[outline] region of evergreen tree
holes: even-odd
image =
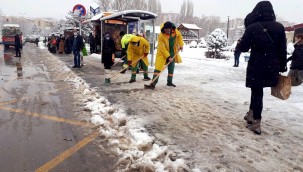
[[[206,36],[205,40],[209,48],[216,50],[214,51],[216,52],[226,46],[227,40],[227,39],[226,35],[224,31],[218,28],[214,30],[210,35]]]

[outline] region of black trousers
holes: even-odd
[[[251,100],[250,109],[253,110],[253,115],[254,119],[260,119],[262,118],[261,113],[262,115],[263,105],[263,87],[253,87],[255,88],[251,88]]]
[[[20,47],[19,49],[19,47],[15,47],[16,55],[16,57],[21,57]]]

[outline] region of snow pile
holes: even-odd
[[[95,90],[90,88],[82,78],[77,77],[72,79],[68,79],[67,81],[72,82],[78,91],[83,93],[81,96],[85,106],[84,111],[90,111],[92,115],[91,122],[96,125],[101,134],[102,141],[106,146],[100,146],[106,153],[120,157],[119,161],[115,164],[119,171],[130,171],[134,170],[145,171],[157,171],[161,172],[170,171],[180,171],[184,169],[188,169],[184,160],[177,158],[175,153],[168,150],[167,146],[161,146],[155,143],[155,138],[149,135],[145,128],[140,125],[140,121],[127,117],[126,113],[123,109],[123,107],[116,107],[109,102],[106,98],[99,95]]]

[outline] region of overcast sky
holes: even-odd
[[[29,17],[44,17],[65,18],[64,16],[71,10],[75,4],[83,4],[88,10],[90,5],[95,1],[93,0],[0,0],[0,6],[3,14],[10,15],[20,16],[25,12],[24,16]],[[213,15],[220,16],[222,21],[227,20],[227,16],[230,16],[230,18],[245,18],[246,14],[249,13],[260,0],[191,0],[194,4],[194,12],[195,16],[208,15]],[[277,15],[285,20],[292,22],[299,23],[303,23],[303,0],[271,0],[275,11]],[[181,5],[184,0],[161,0],[162,8],[163,12],[175,12],[179,13]]]

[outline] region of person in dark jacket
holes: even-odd
[[[295,49],[291,57],[288,58],[287,61],[292,61],[291,63],[290,70],[288,74],[288,76],[290,76],[297,70],[298,70],[301,81],[303,78],[303,34],[298,34],[295,36],[297,43],[294,45]]]
[[[21,53],[20,50],[21,46],[21,42],[19,34],[16,34],[15,37],[15,46],[16,56],[14,57],[21,57]]]
[[[39,39],[37,38],[36,37],[35,42],[35,43],[38,48]]]
[[[272,87],[276,86],[278,82],[279,72],[287,72],[286,61],[287,54],[286,47],[286,37],[284,27],[283,25],[275,21],[276,19],[272,4],[268,1],[260,1],[250,14],[246,17],[245,21],[246,29],[239,45],[239,50],[242,52],[247,52],[251,48],[251,54],[250,59],[248,62],[246,80],[246,87],[251,88],[251,98],[250,109],[244,118],[250,125],[248,128],[257,134],[261,134],[261,115],[263,107],[263,87]]]
[[[91,33],[90,32],[89,38],[90,50],[90,54],[96,53],[96,43],[94,35]]]
[[[114,60],[114,54],[116,50],[114,40],[111,38],[109,33],[106,33],[104,37],[102,49],[102,63],[104,63],[104,69],[111,69],[112,64],[113,66]]]
[[[235,48],[234,54],[235,62],[233,67],[238,67],[239,65],[239,60],[241,53],[241,51],[239,49],[239,44],[241,40],[240,38],[237,42],[237,44]]]
[[[71,52],[70,38],[69,34],[68,36],[67,34],[64,44],[64,50],[66,54],[70,54]]]
[[[80,35],[79,34],[75,29],[74,31],[74,36],[70,38],[70,45],[72,48],[72,49],[74,56],[74,64],[73,68],[81,68],[80,63],[80,51],[82,51],[84,45],[82,36]]]

